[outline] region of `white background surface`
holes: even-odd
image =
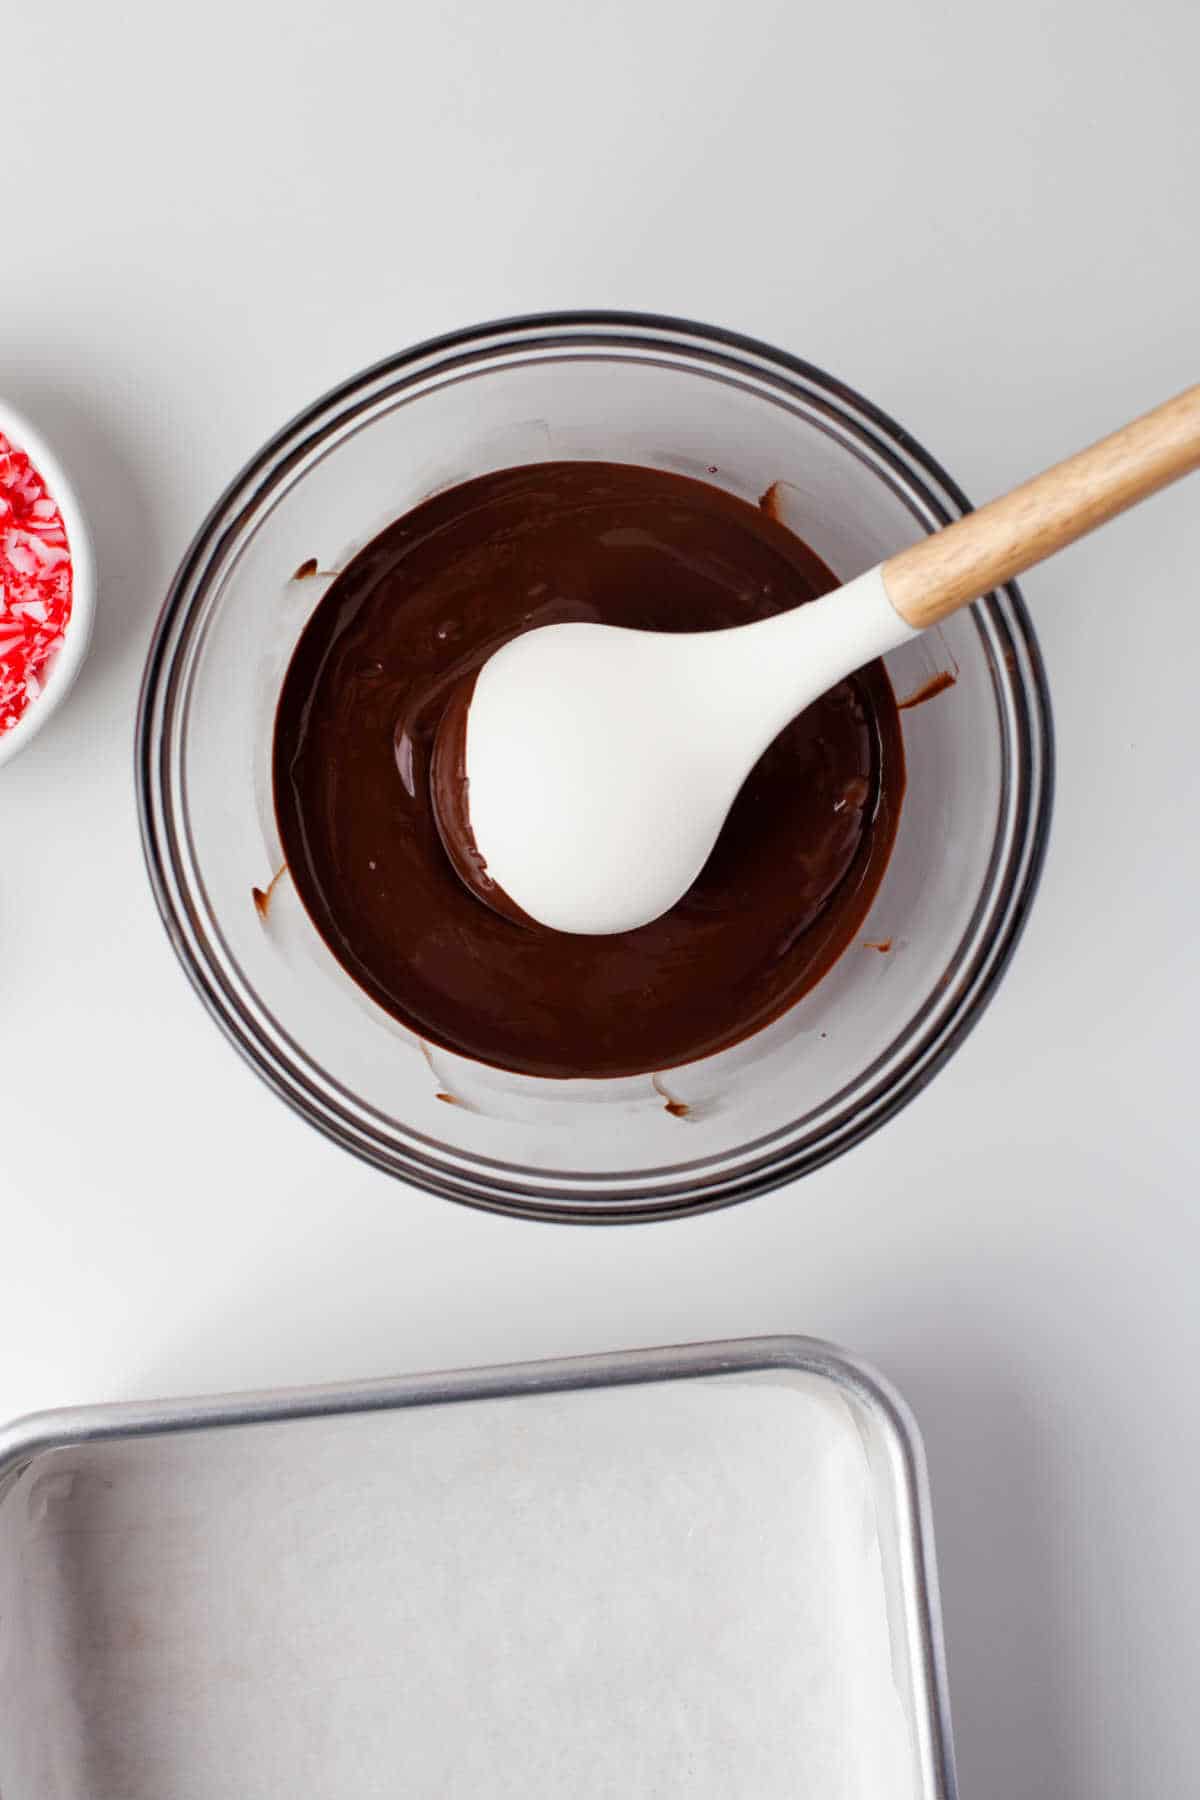
[[[980,500],[1200,375],[1194,83],[1200,12],[1155,0],[1139,9],[1015,0],[1001,8],[912,0],[822,9],[758,0],[677,4],[214,4],[185,13],[136,0],[123,8],[7,6],[1,76],[0,391],[41,423],[75,473],[97,537],[103,593],[94,652],[71,702],[0,783],[0,1417],[63,1402],[394,1373],[427,1367],[777,1330],[823,1333],[873,1357],[908,1393],[930,1447],[963,1794],[968,1798],[1192,1793],[1200,1769],[1197,1367],[1200,1218],[1195,1087],[1199,481],[1175,490],[1029,579],[1058,713],[1061,789],[1042,895],[1016,962],[979,1030],[928,1092],[872,1141],[799,1187],[706,1219],[626,1230],[571,1230],[482,1217],[405,1190],[339,1154],[259,1086],[201,1011],[158,928],[140,861],[131,776],[132,709],[150,626],[174,563],[217,490],[271,430],[338,378],[424,334],[520,309],[617,305],[674,311],[757,333],[840,374],[899,417]]]

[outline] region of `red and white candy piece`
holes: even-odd
[[[16,724],[29,705],[39,697],[53,661],[61,647],[72,606],[72,565],[66,530],[58,506],[29,456],[0,433],[0,736]]]

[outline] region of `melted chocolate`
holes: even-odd
[[[956,675],[948,671],[938,671],[915,691],[898,703],[898,710],[903,711],[918,707],[955,686],[957,679]]]
[[[333,582],[305,628],[284,681],[274,735],[275,802],[286,861],[306,909],[340,963],[380,1005],[430,1043],[506,1069],[545,1077],[608,1077],[672,1068],[737,1042],[782,1013],[826,972],[858,931],[882,876],[895,834],[905,777],[896,701],[880,663],[841,683],[784,730],[753,771],[700,878],[672,912],[636,931],[603,938],[564,935],[499,916],[462,886],[441,845],[429,792],[431,747],[453,691],[506,639],[532,626],[577,618],[665,631],[728,627],[794,606],[837,585],[815,553],[763,513],[707,483],[634,466],[563,462],[499,471],[432,498],[382,532]]]

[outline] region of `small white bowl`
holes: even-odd
[[[57,709],[69,691],[86,655],[94,618],[97,581],[92,542],[77,495],[56,454],[30,422],[0,398],[0,431],[14,448],[27,454],[43,479],[63,518],[72,565],[72,604],[61,648],[49,669],[43,690],[13,727],[0,734],[0,766],[18,754]]]

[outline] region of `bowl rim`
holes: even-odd
[[[714,1157],[718,1172],[704,1179],[684,1162],[642,1172],[529,1169],[410,1135],[401,1148],[384,1140],[361,1115],[340,1112],[243,1016],[224,985],[206,971],[172,883],[178,869],[161,714],[170,699],[178,633],[187,629],[189,610],[204,603],[191,589],[199,570],[255,505],[269,478],[300,456],[311,428],[323,418],[329,426],[341,405],[423,363],[466,350],[484,356],[509,348],[552,348],[555,333],[576,344],[587,331],[630,334],[640,348],[674,347],[754,359],[756,375],[768,374],[828,406],[831,398],[857,416],[853,422],[878,454],[911,484],[915,466],[923,504],[944,523],[973,509],[963,490],[905,428],[849,385],[813,364],[753,337],[670,315],[618,310],[569,310],[510,316],[428,338],[370,366],[330,389],[273,435],[227,486],[199,528],[171,583],[150,644],[139,702],[135,749],[135,777],[143,848],[152,890],[169,939],[205,1006],[259,1076],[318,1130],[368,1163],[440,1197],[513,1216],[576,1223],[626,1223],[684,1215],[739,1202],[811,1173],[869,1135],[924,1089],[978,1022],[1022,936],[1045,862],[1055,783],[1054,735],[1048,686],[1037,640],[1019,588],[1012,582],[978,604],[997,613],[993,624],[1011,636],[1021,664],[1012,685],[1026,712],[1023,751],[1029,774],[1020,831],[1005,855],[1005,892],[975,965],[959,985],[952,1006],[927,1040],[912,1046],[858,1113],[816,1127],[816,1141],[749,1144]]]
[[[28,455],[59,507],[66,531],[72,571],[72,602],[61,648],[51,666],[44,690],[9,730],[0,736],[0,767],[13,758],[32,740],[67,697],[85,658],[93,629],[97,583],[94,547],[78,495],[58,456],[41,431],[21,412],[0,396],[0,432],[16,448]]]

